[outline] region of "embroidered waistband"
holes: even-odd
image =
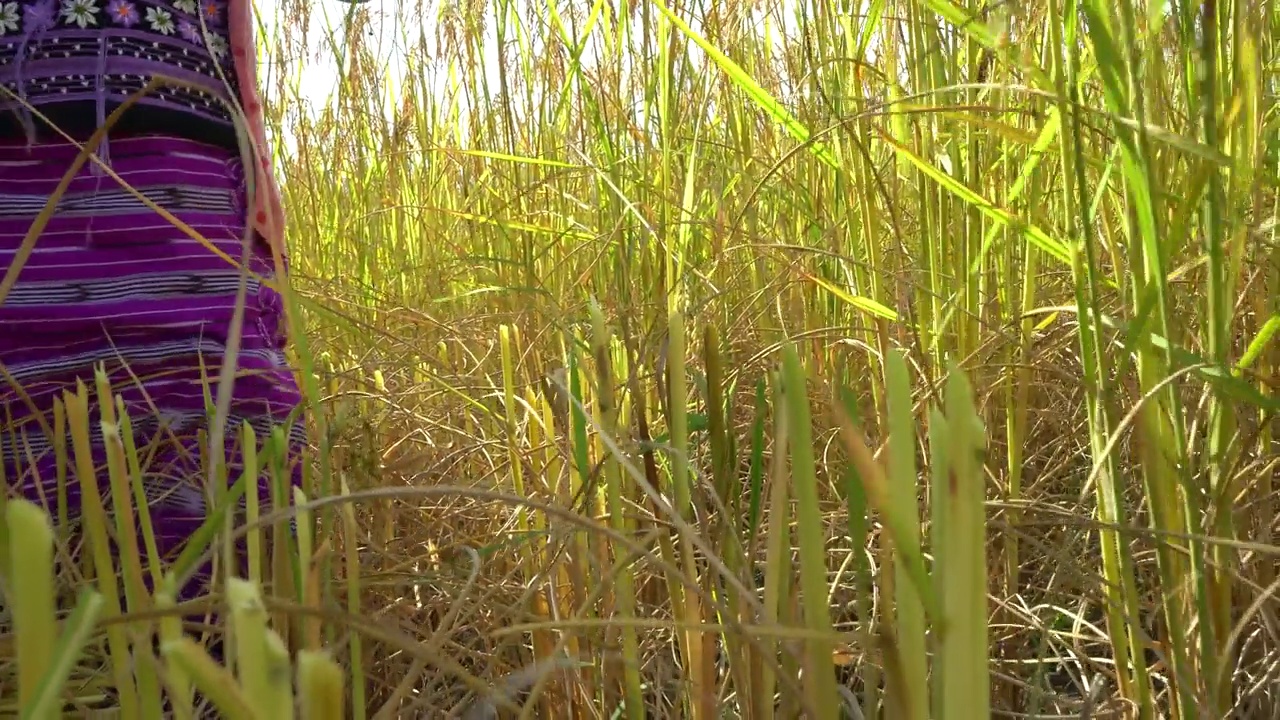
[[[224,0],[111,0],[102,6],[99,0],[0,0],[0,84],[33,106],[73,101],[93,101],[101,122],[108,108],[143,88],[153,75],[166,75],[179,83],[162,87],[140,100],[143,105],[160,106],[190,113],[215,122],[231,124],[231,113],[224,100],[235,96],[235,79],[229,59]],[[23,103],[0,96],[0,111],[22,111]]]

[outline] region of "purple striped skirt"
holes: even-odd
[[[57,516],[57,473],[52,441],[34,420],[32,404],[52,428],[52,401],[81,379],[92,392],[95,368],[102,365],[130,415],[160,559],[173,560],[206,517],[205,463],[197,432],[207,427],[206,397],[216,398],[218,376],[229,341],[241,272],[133,197],[116,180],[86,164],[65,194],[0,309],[0,361],[9,378],[0,377],[0,438],[7,483]],[[110,166],[122,179],[236,260],[240,260],[247,213],[245,176],[237,152],[184,139],[150,136],[110,139]],[[299,484],[305,429],[297,413],[302,397],[285,357],[281,299],[276,291],[249,277],[232,400],[226,435],[228,477],[232,482],[242,474],[238,437],[245,422],[255,429],[260,449],[274,426],[284,425],[289,448],[276,484]],[[21,242],[79,150],[71,144],[27,144],[0,141],[0,267],[10,268]],[[104,503],[110,500],[97,404],[91,404],[91,443]],[[270,251],[258,239],[250,266],[261,277],[273,277]],[[80,496],[73,464],[67,468],[67,502],[72,520],[78,515]],[[271,484],[265,472],[257,487],[264,514],[270,508]],[[184,598],[203,589],[207,566],[180,593]],[[30,403],[11,386],[17,381]]]

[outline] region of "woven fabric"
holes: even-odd
[[[23,100],[40,110],[47,105],[92,101],[99,124],[116,105],[141,89],[152,76],[163,74],[185,84],[181,87],[165,86],[139,100],[140,105],[189,114],[195,119],[231,127],[233,117],[226,101],[237,85],[230,59],[225,0],[25,0],[21,7],[16,0],[0,0],[0,83],[14,94],[14,100],[0,96],[0,112],[23,112]]]
[[[95,128],[120,100],[138,91],[157,73],[182,81],[184,88],[167,87],[138,101],[148,110],[170,113],[177,117],[163,119],[172,132],[189,128],[183,117],[198,121],[187,135],[199,139],[210,135],[200,124],[214,124],[229,132],[232,125],[231,99],[245,122],[254,157],[251,172],[254,179],[250,224],[280,256],[284,256],[284,214],[278,185],[274,177],[258,80],[251,0],[0,0],[0,84],[21,100],[0,92],[0,118],[19,117],[31,138],[39,125],[27,112],[25,102],[40,111],[62,109],[64,117],[93,119]]]
[[[0,443],[9,484],[56,513],[56,466],[51,441],[32,420],[32,405],[52,423],[52,401],[80,381],[93,388],[95,366],[103,365],[129,413],[144,465],[143,475],[160,554],[171,559],[207,515],[202,454],[196,433],[206,424],[206,397],[216,397],[218,375],[230,342],[241,272],[140,202],[114,180],[85,168],[69,187],[0,308],[0,364],[25,393],[25,399],[5,380],[0,378]],[[112,139],[112,167],[126,182],[234,259],[240,259],[246,226],[245,172],[237,155],[230,150],[185,139],[153,136]],[[234,481],[241,473],[237,437],[244,422],[255,428],[260,444],[273,425],[284,423],[301,404],[300,392],[284,356],[283,306],[277,291],[249,277],[228,428],[228,477]],[[79,149],[69,144],[28,145],[11,141],[0,145],[0,267],[9,267],[21,242]],[[300,483],[299,453],[306,436],[300,419],[291,426],[287,471],[292,484]],[[274,276],[269,248],[254,242],[250,268],[265,279]],[[102,433],[93,409],[92,441],[96,466],[105,467]],[[74,517],[81,499],[73,469],[68,469],[68,499]],[[257,488],[265,509],[271,502],[265,473]],[[109,499],[105,472],[100,472],[102,497]]]

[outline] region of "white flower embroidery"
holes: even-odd
[[[228,49],[228,42],[223,36],[212,33],[205,33],[206,46],[211,56],[216,60],[220,61],[226,56]]]
[[[3,36],[10,32],[16,32],[19,28],[20,16],[18,2],[0,2],[0,36]]]
[[[61,15],[68,24],[74,24],[84,29],[91,25],[97,26],[96,15],[99,11],[96,0],[62,0]]]
[[[196,0],[175,0],[173,4],[176,9],[188,14],[195,14],[197,10],[197,4]]]
[[[170,12],[162,8],[148,7],[146,13],[146,20],[153,30],[164,35],[169,35],[174,32],[175,26]]]
[[[0,36],[4,36],[8,33],[17,31],[19,26],[18,2],[0,2]]]

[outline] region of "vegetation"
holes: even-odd
[[[272,129],[289,143],[282,165],[294,272],[288,300],[315,443],[296,544],[280,542],[283,516],[261,517],[262,545],[295,568],[296,590],[242,569],[214,600],[231,604],[231,670],[218,667],[178,630],[164,595],[121,594],[109,566],[59,629],[43,568],[60,530],[30,505],[9,503],[2,576],[17,629],[13,653],[23,717],[49,717],[56,698],[113,685],[148,718],[195,686],[230,718],[285,717],[294,691],[302,717],[489,717],[508,710],[526,717],[959,718],[997,717],[1266,718],[1280,713],[1275,479],[1280,471],[1280,244],[1276,235],[1278,12],[1268,3],[1045,0],[1033,2],[533,3],[502,1],[424,7],[399,43],[410,65],[390,83],[367,6],[355,6],[321,39],[305,33],[316,5],[285,2],[283,34],[267,37]],[[317,49],[343,59],[338,94],[317,114],[302,109],[300,63]],[[84,391],[66,401],[68,427],[90,423]],[[215,516],[190,557],[226,538]],[[113,488],[127,504],[128,461],[112,465]]]

